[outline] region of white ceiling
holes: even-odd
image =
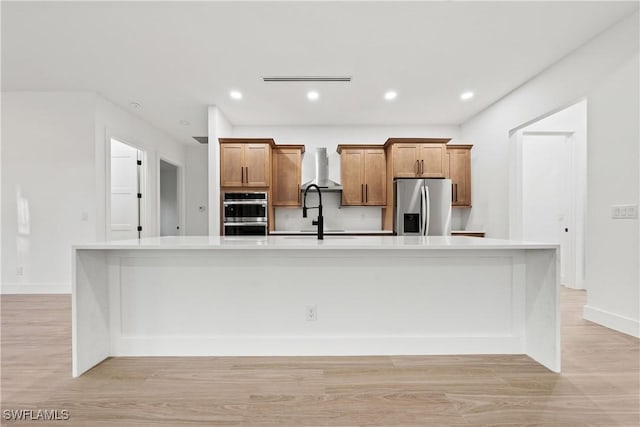
[[[183,142],[195,143],[190,136],[207,135],[207,105],[218,105],[234,125],[402,124],[460,124],[613,24],[638,9],[638,2],[337,2],[206,2],[184,3],[152,2],[116,3],[95,2],[43,3],[2,3],[2,90],[94,90],[129,111],[131,102],[139,102],[143,107],[133,112]],[[263,83],[261,76],[351,75],[352,83]],[[320,91],[320,100],[311,104],[304,95],[309,88]],[[394,102],[383,101],[383,92],[394,88],[399,94]],[[460,101],[459,94],[472,89],[477,95],[468,102]],[[229,98],[230,89],[241,90],[245,97],[239,102]],[[180,125],[180,120],[190,121],[190,126]]]

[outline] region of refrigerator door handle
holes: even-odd
[[[425,202],[425,217],[424,236],[427,236],[428,234],[429,229],[430,225],[430,199],[429,188],[426,186],[424,186]]]
[[[425,209],[427,205],[427,196],[424,190],[424,183],[420,187],[420,235],[425,237],[426,233],[425,229],[427,221],[427,210]]]

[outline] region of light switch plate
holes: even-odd
[[[611,209],[611,217],[614,219],[638,219],[638,204],[632,204],[630,205],[613,205]]]

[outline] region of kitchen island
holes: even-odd
[[[72,298],[73,376],[79,376],[109,356],[376,355],[485,354],[526,354],[555,373],[560,370],[558,245],[463,237],[329,236],[323,241],[304,236],[237,237],[168,237],[78,245],[73,248],[74,272]]]

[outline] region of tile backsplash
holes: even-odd
[[[326,192],[322,194],[324,225],[325,230],[373,231],[381,230],[381,207],[340,206],[342,192]],[[311,222],[318,217],[318,209],[309,209],[307,218],[302,218],[302,208],[275,208],[276,231],[295,231],[316,229]],[[311,189],[307,197],[307,206],[318,206],[318,194]]]

